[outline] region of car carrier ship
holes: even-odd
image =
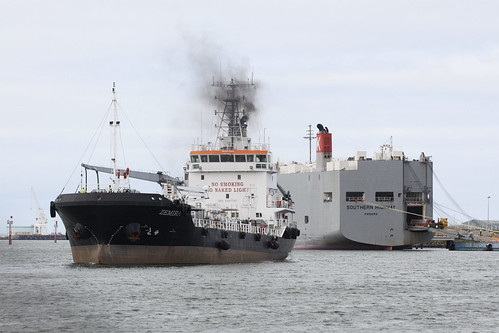
[[[82,185],[76,193],[60,194],[51,204],[51,216],[55,217],[57,212],[64,223],[75,263],[124,264],[212,264],[242,262],[253,262],[284,259],[293,248],[299,232],[293,219],[292,201],[280,191],[277,185],[277,171],[268,144],[253,144],[247,134],[248,113],[243,107],[249,102],[243,92],[255,88],[254,82],[239,83],[232,79],[229,83],[213,82],[214,89],[218,92],[217,99],[223,109],[216,112],[218,133],[215,144],[197,144],[190,153],[183,180],[175,179],[162,172],[150,173],[135,171],[117,166],[116,151],[116,138],[120,122],[117,117],[115,86],[113,83],[113,117],[110,122],[114,149],[111,158],[112,168],[82,164],[84,171]],[[130,187],[131,177],[158,183],[162,189],[162,193],[142,193]],[[100,184],[99,172],[111,174],[112,183],[108,186]],[[96,174],[97,186],[93,190],[88,187],[88,172]]]
[[[316,162],[307,164],[295,163],[280,165],[278,179],[279,185],[291,192],[295,204],[296,218],[301,235],[294,248],[302,249],[398,249],[407,248],[430,241],[434,234],[428,227],[427,220],[432,220],[433,210],[432,161],[423,152],[418,159],[409,160],[402,151],[394,151],[391,138],[390,143],[381,147],[381,152],[375,153],[373,157],[367,157],[366,151],[359,151],[346,160],[332,159],[332,135],[327,128],[319,124],[317,138]]]

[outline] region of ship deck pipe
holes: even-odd
[[[85,188],[88,192],[88,179],[87,168],[85,168]],[[97,190],[100,190],[100,183],[99,174],[97,170],[95,170],[96,174],[97,184]]]

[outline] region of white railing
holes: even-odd
[[[282,237],[286,227],[285,225],[277,227],[269,226],[255,226],[250,223],[244,223],[240,221],[219,221],[208,219],[194,219],[193,217],[194,226],[199,227],[224,230],[242,232],[256,234],[260,234],[272,236]]]
[[[233,149],[229,149],[221,147],[217,142],[217,144],[213,144],[209,143],[210,144],[192,144],[191,149],[193,151],[230,151]],[[270,144],[266,143],[251,143],[248,147],[247,149],[249,150],[266,151],[270,151]]]

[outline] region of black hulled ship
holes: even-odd
[[[183,180],[174,179],[163,172],[147,173],[117,167],[116,150],[116,138],[118,125],[115,88],[113,83],[113,118],[110,122],[113,141],[112,168],[82,164],[84,179],[76,193],[60,194],[51,204],[50,210],[52,218],[58,213],[64,223],[75,263],[124,264],[208,264],[278,260],[286,258],[293,247],[299,232],[292,218],[294,212],[289,194],[277,185],[276,168],[267,144],[253,145],[246,134],[248,111],[242,107],[249,104],[244,92],[255,87],[252,83],[240,83],[231,79],[230,83],[213,83],[222,110],[216,112],[218,120],[218,131],[216,144],[198,145],[191,151],[189,161],[186,166]],[[161,186],[162,194],[152,193],[141,193],[130,187],[131,178],[155,182]],[[91,190],[87,184],[87,174],[95,171],[97,178],[97,187]],[[112,181],[108,187],[99,184],[99,173],[110,173]]]

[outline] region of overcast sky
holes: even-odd
[[[437,204],[459,211],[453,200],[473,218],[487,219],[488,195],[490,199],[490,219],[499,219],[499,182],[497,178],[499,130],[498,122],[499,92],[499,1],[220,1],[205,1],[11,1],[2,3],[0,13],[0,233],[5,234],[7,218],[14,216],[14,225],[29,225],[35,221],[36,206],[30,188],[35,189],[40,205],[49,217],[49,203],[62,191],[73,192],[79,184],[80,162],[89,162],[109,166],[109,129],[97,130],[109,110],[112,82],[116,82],[121,113],[123,143],[128,168],[155,171],[161,168],[180,178],[192,144],[198,140],[213,140],[213,105],[206,92],[214,76],[248,78],[253,74],[257,87],[258,116],[251,120],[250,135],[257,141],[269,136],[275,159],[284,162],[308,160],[308,143],[304,138],[308,125],[325,124],[333,134],[333,154],[336,159],[353,156],[356,150],[367,150],[369,157],[393,136],[394,147],[417,159],[422,151],[433,158],[435,173],[452,199],[447,196],[438,182],[434,179],[434,199]],[[449,217],[465,222],[468,218],[447,209]],[[54,219],[49,219],[49,231],[53,232]],[[94,135],[99,138],[97,146],[90,142]]]

